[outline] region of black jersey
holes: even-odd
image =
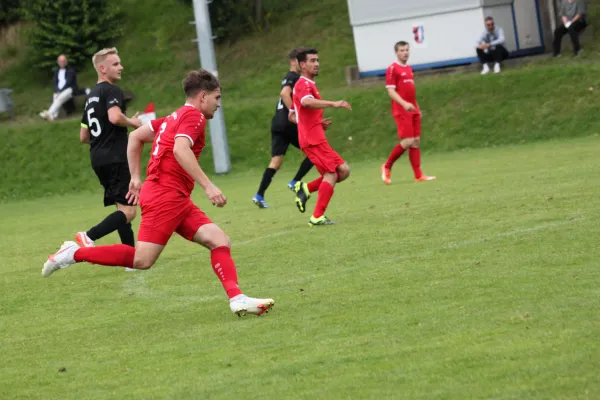
[[[127,147],[128,141],[127,128],[118,126],[111,123],[108,116],[108,110],[117,105],[124,114],[126,110],[123,99],[123,92],[118,86],[105,82],[99,83],[91,90],[85,103],[84,111],[81,123],[83,127],[89,128],[90,137],[90,154],[92,167],[97,167],[110,164],[127,163]]]
[[[278,102],[276,108],[275,114],[272,120],[272,131],[279,132],[284,132],[297,131],[297,125],[293,123],[288,120],[289,110],[285,105],[282,98],[280,97]],[[281,88],[288,86],[293,90],[294,86],[300,77],[300,75],[295,72],[289,71],[281,84]]]

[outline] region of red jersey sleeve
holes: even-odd
[[[148,124],[151,130],[156,133],[159,129],[161,125],[164,121],[167,118],[165,117],[161,118],[159,118],[157,119],[151,120]]]
[[[386,88],[396,88],[396,77],[394,65],[392,65],[394,64],[390,65],[386,71]]]
[[[201,112],[197,111],[198,112],[189,112],[184,114],[181,118],[180,124],[178,129],[175,135],[175,138],[180,137],[187,137],[191,142],[193,146],[195,144],[197,139],[201,137],[204,133],[205,128],[206,124],[206,120],[204,116]]]
[[[299,104],[302,105],[302,101],[306,98],[314,98],[314,94],[312,88],[312,87],[308,81],[303,79],[297,83],[294,89],[294,95],[297,99]]]

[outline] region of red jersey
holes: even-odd
[[[198,159],[205,145],[205,133],[206,119],[200,111],[191,105],[186,104],[170,115],[166,117],[153,120],[148,125],[156,134],[151,153],[151,157],[147,169],[147,180],[154,181],[162,186],[172,188],[190,196],[194,186],[194,180],[181,166],[175,158],[173,151],[176,137],[186,137],[192,144],[192,150]]]
[[[404,115],[419,113],[419,108],[416,99],[416,90],[413,71],[411,67],[407,65],[403,65],[396,61],[387,68],[386,73],[386,88],[394,88],[402,99],[413,104],[417,110],[409,113],[398,103],[392,99],[392,112],[393,116],[406,116]]]
[[[324,129],[322,125],[323,115],[323,109],[315,109],[307,108],[302,105],[302,101],[307,98],[314,98],[320,100],[321,98],[314,81],[310,80],[302,75],[294,86],[293,97],[293,109],[296,113],[299,142],[301,148],[322,143],[327,142]]]

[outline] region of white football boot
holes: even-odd
[[[240,317],[250,314],[259,316],[269,311],[273,307],[275,303],[273,299],[262,299],[252,298],[247,296],[243,294],[239,294],[241,295],[236,296],[230,300],[230,308],[233,313]]]
[[[75,263],[74,254],[80,247],[78,244],[72,241],[66,241],[55,254],[49,256],[47,261],[44,264],[42,271],[42,277],[48,277],[56,271],[60,269],[65,268]]]

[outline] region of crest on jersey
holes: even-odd
[[[425,39],[424,29],[424,25],[422,24],[418,24],[420,25],[413,25],[412,29],[413,35],[414,40],[416,44],[423,44]]]

